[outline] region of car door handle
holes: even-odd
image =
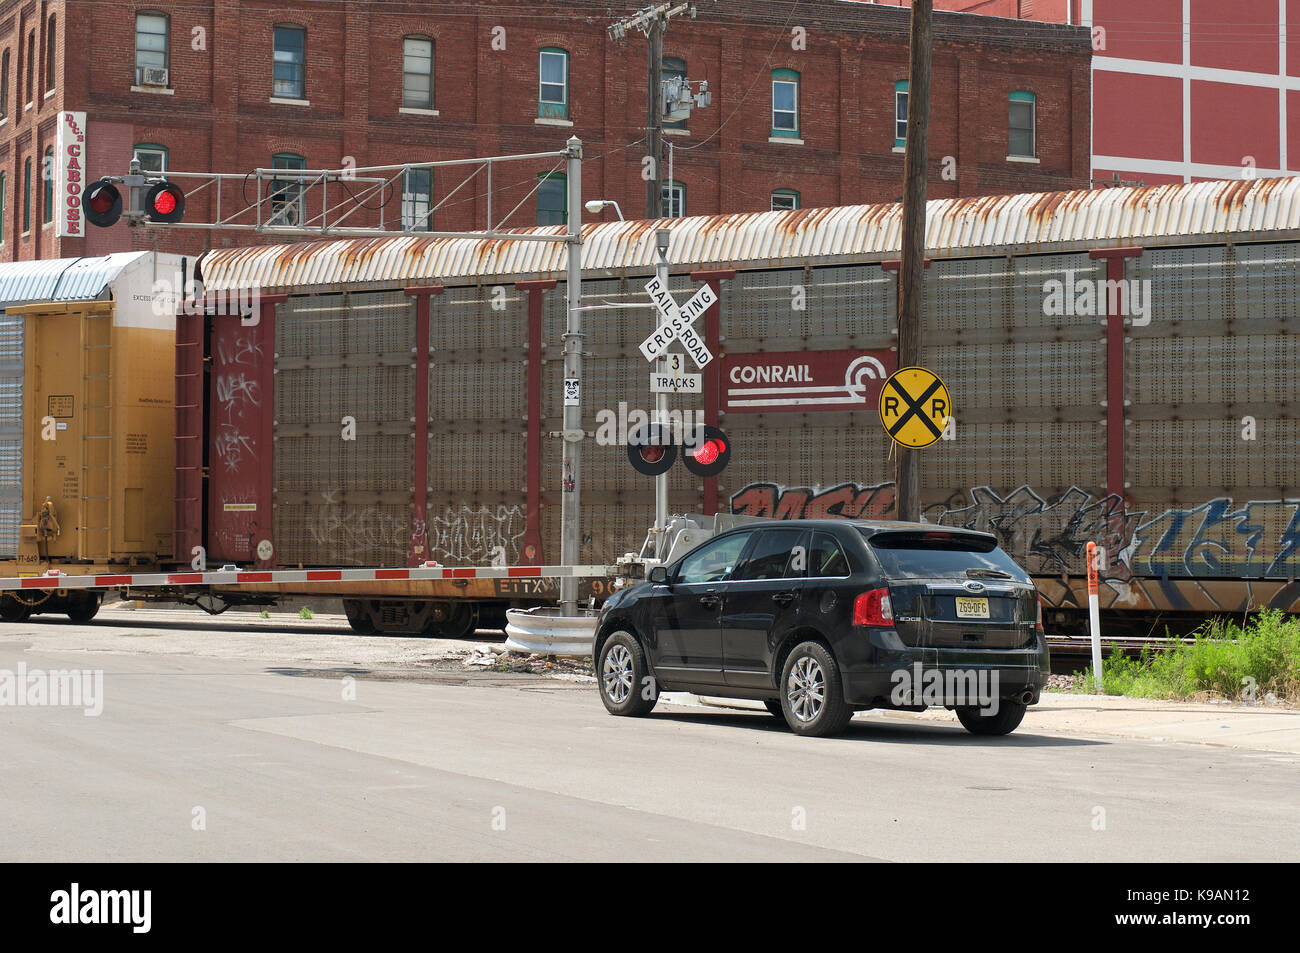
[[[786,592],[772,594],[772,601],[781,605],[787,605],[791,603],[795,597],[794,593]]]
[[[702,607],[709,608],[714,608],[718,606],[720,600],[717,595],[704,595],[699,598],[699,603]]]

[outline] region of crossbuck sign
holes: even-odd
[[[666,321],[641,343],[640,350],[648,362],[652,362],[664,355],[669,344],[674,340],[680,340],[698,368],[703,368],[714,359],[702,337],[693,327],[694,320],[719,300],[712,287],[706,284],[695,293],[684,306],[679,308],[666,287],[658,278],[653,278],[644,285],[652,301]]]

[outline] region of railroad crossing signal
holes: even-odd
[[[891,438],[901,446],[916,449],[927,447],[941,438],[948,419],[953,413],[952,402],[947,388],[936,374],[922,367],[906,367],[898,370],[888,378],[881,390],[878,407],[882,425]]]
[[[185,196],[183,191],[172,182],[144,174],[137,156],[130,162],[130,172],[124,177],[104,177],[91,184],[86,190],[82,201],[87,222],[98,227],[110,227],[124,216],[134,225],[142,222],[174,224],[183,220],[185,208]],[[126,202],[118,185],[122,185],[129,194]]]
[[[651,300],[664,317],[664,322],[640,344],[640,350],[648,362],[652,362],[666,353],[666,349],[673,340],[680,340],[697,367],[701,369],[713,360],[713,356],[692,323],[711,306],[718,301],[718,297],[709,284],[703,285],[680,309],[666,287],[656,276],[644,285]]]

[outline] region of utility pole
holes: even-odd
[[[646,217],[651,220],[663,217],[662,128],[664,117],[664,96],[662,74],[663,38],[669,19],[687,12],[694,19],[696,12],[695,7],[688,3],[662,3],[639,11],[634,15],[610,25],[606,30],[610,40],[621,40],[630,29],[639,29],[648,39],[647,116],[647,154],[652,160],[647,172]],[[702,94],[694,99],[698,106],[708,105],[709,96],[702,85]]]
[[[647,103],[648,153],[652,158],[652,176],[647,182],[646,219],[657,219],[663,217],[662,198],[662,120],[663,110],[662,69],[663,36],[666,22],[657,15],[649,25],[648,44],[648,94]]]
[[[582,244],[581,225],[582,200],[581,195],[582,143],[576,136],[566,141],[567,229],[566,331],[563,337],[564,396],[561,513],[561,564],[576,565],[580,562],[581,527],[580,515],[581,453],[584,435],[581,402],[583,335],[581,303]],[[577,616],[577,578],[561,577],[561,602],[563,616]],[[576,395],[570,398],[570,382],[576,382]]]
[[[902,238],[898,322],[898,367],[920,366],[922,361],[922,304],[926,221],[926,189],[932,34],[932,0],[913,0],[911,12],[907,136],[905,145]],[[896,515],[899,520],[919,521],[920,509],[917,451],[896,444]]]

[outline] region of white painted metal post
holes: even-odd
[[[577,565],[580,561],[581,526],[580,515],[580,485],[583,430],[581,401],[583,340],[581,302],[581,214],[582,210],[581,183],[582,143],[576,136],[566,142],[567,226],[567,318],[564,339],[563,446],[561,484],[561,565]],[[561,578],[562,614],[569,616],[577,616],[577,578]]]
[[[1099,613],[1099,595],[1097,555],[1098,548],[1095,542],[1090,541],[1087,545],[1088,596],[1093,672],[1099,690],[1103,689]]]
[[[665,537],[668,518],[668,474],[664,473],[655,477],[655,501],[656,557],[662,559],[666,553],[667,545]],[[656,265],[656,277],[663,289],[667,290],[669,280],[667,254],[670,232],[665,229],[656,232],[656,246],[658,257]],[[656,407],[655,420],[660,426],[660,440],[664,439],[664,429],[668,421],[668,393],[661,391],[655,395]],[[658,326],[662,327],[668,322],[665,314],[661,309],[658,313]],[[664,366],[664,356],[659,356],[651,368]]]

